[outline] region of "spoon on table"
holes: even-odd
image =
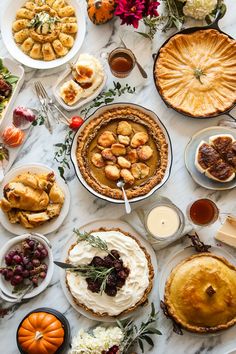
[[[125,183],[121,180],[120,179],[117,183],[117,187],[121,189],[122,190],[125,204],[126,213],[129,214],[130,214],[131,210],[131,207],[126,194],[124,187]]]
[[[147,78],[148,76],[146,72],[141,65],[137,60],[136,56],[134,55],[133,50],[132,52],[134,56],[135,60],[135,61],[140,72],[143,78]],[[124,42],[122,38],[120,38],[123,45],[127,50],[128,48]]]

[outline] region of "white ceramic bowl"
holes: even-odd
[[[80,3],[76,0],[69,0],[69,3],[75,8],[78,25],[78,30],[73,47],[69,50],[68,54],[61,58],[50,61],[36,60],[31,58],[27,55],[19,48],[14,40],[12,33],[12,24],[14,21],[17,10],[25,4],[26,0],[16,0],[12,1],[8,1],[5,8],[2,13],[1,22],[1,29],[2,37],[3,41],[9,52],[16,60],[25,65],[32,68],[41,69],[49,69],[57,67],[62,65],[66,63],[72,59],[77,53],[82,45],[85,35],[86,29],[86,25],[84,12],[83,8]]]
[[[45,236],[38,234],[32,234],[24,234],[20,236],[15,237],[11,239],[1,248],[0,253],[0,266],[3,267],[5,266],[5,261],[4,259],[6,254],[11,250],[16,249],[17,245],[18,245],[24,240],[29,237],[38,241],[46,248],[48,252],[48,256],[45,260],[45,262],[48,266],[47,274],[45,279],[43,279],[39,286],[34,288],[25,295],[23,299],[28,299],[34,297],[42,292],[46,289],[50,282],[53,274],[54,266],[53,260],[53,256],[50,243]],[[21,295],[13,294],[12,293],[13,286],[9,283],[11,282],[5,280],[3,276],[0,275],[0,288],[1,292],[0,295],[5,301],[13,302]],[[8,296],[10,297],[8,300]],[[3,295],[6,294],[6,296]]]
[[[15,177],[22,173],[29,172],[41,174],[46,173],[54,172],[58,186],[61,188],[65,196],[65,200],[60,213],[58,216],[39,226],[35,227],[32,231],[42,234],[48,234],[55,231],[60,227],[68,213],[70,204],[70,194],[69,189],[67,185],[64,181],[57,173],[47,166],[39,163],[32,164],[26,164],[15,168],[9,171],[5,176],[1,184],[0,189],[0,200],[3,196],[3,190],[4,186],[8,183]],[[0,222],[5,229],[14,234],[20,235],[28,231],[28,229],[24,228],[21,224],[11,224],[8,219],[7,215],[0,209]]]
[[[107,201],[112,202],[118,204],[123,204],[124,200],[115,199],[101,194],[96,191],[86,182],[81,173],[78,165],[76,157],[77,139],[78,135],[82,132],[86,125],[92,120],[96,118],[104,112],[118,107],[122,108],[123,107],[130,107],[135,108],[147,114],[151,117],[158,122],[159,126],[162,128],[162,132],[164,133],[166,140],[168,144],[168,162],[165,174],[161,182],[155,186],[150,192],[144,195],[135,198],[129,199],[129,202],[137,202],[145,199],[152,195],[156,191],[159,189],[166,183],[170,176],[172,165],[172,159],[173,161],[172,152],[172,146],[169,134],[165,126],[164,125],[154,112],[136,104],[126,103],[118,103],[112,104],[105,105],[97,109],[82,125],[76,133],[73,140],[71,148],[71,159],[75,169],[76,174],[82,185],[91,193],[95,196]]]

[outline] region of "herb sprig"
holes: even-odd
[[[203,76],[207,76],[206,75],[203,71],[203,70],[199,68],[195,68],[194,71],[194,75],[197,80],[200,80],[198,81],[202,84],[204,83],[201,81],[201,77]]]
[[[152,302],[151,307],[151,311],[146,322],[142,322],[139,328],[137,326],[132,320],[121,321],[117,320],[117,324],[123,332],[124,337],[120,346],[120,350],[122,354],[128,353],[128,350],[137,343],[144,354],[144,342],[146,342],[152,347],[155,345],[150,335],[156,334],[157,335],[161,335],[162,333],[156,329],[154,325],[157,319],[158,314],[155,310],[154,304]]]
[[[65,170],[66,168],[70,169],[70,165],[69,160],[71,145],[73,137],[74,132],[71,130],[69,130],[65,137],[64,143],[59,143],[55,144],[56,149],[55,153],[54,158],[59,164],[58,169],[59,172],[61,177],[65,180]]]
[[[100,294],[102,294],[105,290],[107,283],[108,278],[110,274],[114,271],[114,267],[106,268],[108,267],[100,267],[92,265],[82,265],[75,268],[72,268],[68,270],[71,272],[76,272],[80,273],[80,275],[93,281],[98,281],[101,283],[100,288]]]
[[[89,106],[83,109],[82,109],[80,113],[86,117],[91,110],[104,104],[108,104],[114,101],[115,97],[119,97],[124,94],[126,93],[133,94],[135,93],[135,87],[132,87],[127,84],[123,86],[118,82],[113,82],[113,87],[109,89],[106,91],[101,92],[92,102]]]
[[[72,231],[76,234],[77,238],[77,242],[86,241],[90,245],[95,248],[97,248],[108,253],[109,253],[108,247],[107,243],[98,236],[95,236],[91,234],[86,232],[82,233],[79,230],[75,229]]]

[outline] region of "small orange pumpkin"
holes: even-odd
[[[28,354],[54,354],[59,348],[62,344],[64,340],[64,330],[61,323],[54,315],[44,312],[36,312],[30,314],[22,323],[18,331],[18,342],[23,350]]]
[[[115,0],[87,0],[87,9],[88,15],[90,19],[94,24],[98,25],[106,23],[114,17],[115,4]]]

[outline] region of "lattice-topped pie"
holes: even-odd
[[[215,115],[231,108],[236,102],[236,41],[214,29],[200,30],[190,34],[182,34],[176,35],[167,42],[160,51],[154,70],[155,81],[161,95],[168,104],[179,111],[194,117],[206,117]]]
[[[232,326],[236,323],[236,268],[223,257],[209,253],[202,253],[189,257],[180,263],[173,269],[165,287],[165,303],[167,307],[169,315],[184,328],[190,331],[202,333],[213,332],[225,329]]]
[[[164,133],[156,121],[146,114],[137,109],[129,107],[110,109],[106,111],[97,118],[90,121],[80,134],[78,138],[77,151],[77,157],[78,165],[83,176],[86,181],[93,189],[102,194],[117,199],[123,199],[121,190],[117,186],[117,181],[122,179],[125,183],[125,187],[128,198],[133,198],[138,196],[147,194],[154,186],[160,183],[164,176],[167,167],[168,155],[168,145]]]

